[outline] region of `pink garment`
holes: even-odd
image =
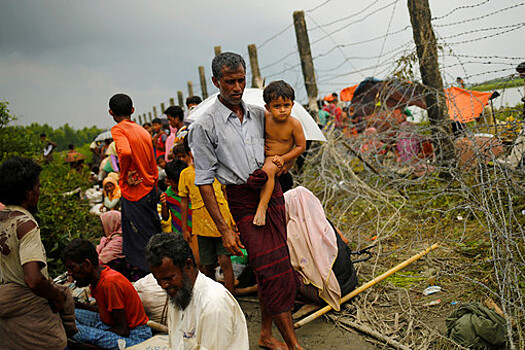
[[[122,252],[122,240],[121,217],[121,213],[115,210],[111,210],[100,215],[101,222],[106,236],[101,238],[100,243],[96,248],[99,258],[100,263],[106,264],[118,258],[123,258],[125,257]]]
[[[300,274],[305,284],[313,284],[319,291],[319,296],[336,310],[340,310],[341,289],[332,268],[338,254],[336,234],[326,218],[322,205],[318,198],[306,188],[300,186],[284,193],[287,225],[287,241],[290,253],[290,257],[293,268]]]
[[[174,142],[176,138],[177,128],[173,128],[170,124],[170,134],[167,138],[165,144],[165,161],[167,162],[171,161],[168,158],[168,156],[170,152],[174,145]]]

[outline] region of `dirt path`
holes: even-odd
[[[370,350],[378,348],[367,342],[364,337],[356,333],[345,332],[339,328],[334,324],[327,321],[321,317],[298,329],[296,333],[302,346],[306,349],[341,349],[350,347],[354,350]],[[250,345],[250,349],[259,349],[258,342],[260,331],[260,308],[258,303],[245,301],[241,299],[239,302],[246,316]],[[274,325],[273,333],[278,339],[283,340]]]

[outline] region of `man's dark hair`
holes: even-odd
[[[188,165],[183,161],[179,159],[170,162],[166,164],[165,170],[167,178],[178,183],[180,178],[180,174]]]
[[[183,269],[188,258],[191,258],[194,266],[196,266],[194,257],[190,247],[184,238],[180,234],[178,235],[171,233],[158,233],[151,237],[146,247],[145,252],[146,259],[149,265],[157,267],[162,265],[162,261],[164,257],[171,259],[174,265],[182,269]]]
[[[520,63],[516,68],[516,71],[519,73],[525,73],[525,62]]]
[[[89,240],[77,238],[72,241],[65,249],[63,253],[63,261],[70,260],[78,264],[82,263],[87,259],[91,262],[93,266],[99,266],[99,260],[97,252],[95,246]]]
[[[333,98],[338,99],[338,94],[334,92],[334,93],[331,94]]]
[[[158,165],[159,161],[160,161],[165,159],[164,155],[160,155],[162,156],[158,156],[156,159],[156,162]]]
[[[155,118],[152,120],[152,124],[161,124],[162,126],[162,123],[160,119],[159,118]]]
[[[224,52],[215,57],[212,62],[212,72],[214,77],[219,81],[222,77],[222,70],[225,65],[229,69],[235,70],[240,66],[244,67],[243,68],[246,72],[246,64],[242,56],[236,53],[230,52]]]
[[[144,123],[142,126],[144,127],[149,126],[147,127],[151,127],[151,124],[148,122]]]
[[[264,103],[269,104],[273,100],[275,100],[281,97],[284,99],[289,99],[293,101],[295,100],[295,94],[293,88],[289,84],[282,80],[277,81],[273,81],[264,89],[263,94]]]
[[[109,108],[111,109],[115,116],[120,117],[130,116],[132,114],[133,104],[131,99],[128,95],[119,93],[111,97],[109,101]]]
[[[74,150],[75,148],[74,143],[73,145],[72,143],[68,145],[68,149],[70,150]]]
[[[34,188],[37,182],[42,169],[42,168],[31,159],[19,157],[14,157],[6,160],[0,166],[0,202],[6,205],[20,205],[27,197],[28,192]]]
[[[203,101],[202,100],[199,96],[191,96],[186,99],[186,104],[187,108],[190,104],[199,104]]]
[[[163,113],[169,117],[176,118],[178,118],[180,122],[183,122],[184,118],[184,113],[183,109],[179,106],[169,106]]]
[[[40,136],[41,137],[45,137],[48,136],[44,133],[41,133]]]

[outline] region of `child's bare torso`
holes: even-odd
[[[268,157],[276,155],[282,156],[294,148],[295,144],[293,133],[293,128],[294,128],[291,115],[283,122],[276,122],[271,115],[266,115],[265,122],[265,156]]]

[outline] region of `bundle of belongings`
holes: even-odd
[[[485,307],[478,303],[468,303],[461,306],[456,310],[446,319],[447,329],[447,336],[458,344],[469,348],[481,350],[496,349],[500,349],[504,348],[507,341],[506,320],[494,311]]]

